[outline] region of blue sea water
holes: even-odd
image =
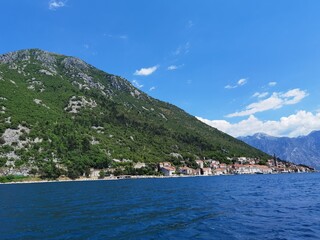
[[[320,173],[310,174],[248,175],[178,178],[154,179],[139,179],[112,181],[95,181],[0,185],[0,239],[320,239]]]

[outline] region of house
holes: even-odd
[[[176,169],[177,168],[170,166],[166,166],[168,167],[161,167],[160,170],[165,176],[171,176],[175,173]]]
[[[219,163],[219,168],[226,169],[227,168],[227,164],[223,163],[221,163],[220,165]]]
[[[248,165],[234,165],[234,172],[237,174],[258,174],[260,173],[265,174],[272,173],[272,169],[267,166],[261,165],[250,165],[246,164]]]
[[[256,164],[256,160],[254,159],[249,159],[247,162],[249,163],[247,164],[254,165]]]
[[[179,170],[180,173],[186,175],[193,175],[194,173],[193,169],[194,171],[194,169],[187,167],[180,167]]]
[[[203,168],[204,166],[204,162],[201,160],[195,160],[195,161],[200,168]]]
[[[197,169],[193,169],[193,175],[201,175],[201,169],[199,168]]]
[[[172,164],[169,162],[160,162],[159,164],[159,168],[166,167],[172,167]]]
[[[267,174],[268,174],[272,173],[272,169],[270,167],[263,165],[256,165],[256,166],[260,171],[260,173]]]
[[[257,165],[244,165],[244,168],[247,168],[243,170],[245,174],[247,171],[247,173],[250,174],[262,173],[260,169]]]
[[[238,163],[239,161],[242,165],[243,164],[249,160],[245,157],[239,157],[238,159]]]
[[[206,159],[208,160],[204,160],[204,164],[205,163],[209,165],[213,162],[211,161],[215,161],[211,159]]]
[[[210,168],[201,168],[201,174],[207,176],[208,175],[212,175],[212,169]]]
[[[210,165],[210,167],[215,169],[218,168],[219,168],[220,162],[215,160],[213,160]]]
[[[227,174],[227,170],[224,168],[218,168],[213,170],[213,175],[222,175]]]
[[[275,160],[274,159],[270,159],[267,161],[267,165],[270,167],[274,167],[275,165]]]

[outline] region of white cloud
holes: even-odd
[[[142,88],[144,86],[137,81],[138,80],[133,80],[132,83],[135,87],[140,88]]]
[[[270,121],[272,120],[264,121],[260,120],[251,114],[248,118],[237,123],[231,123],[227,121],[223,120],[210,120],[199,117],[197,117],[199,120],[209,125],[218,129],[235,137],[242,136],[252,135],[256,133],[262,132],[272,136],[281,137],[279,136],[295,137],[308,134],[312,131],[316,130],[320,130],[320,113],[314,113],[301,110],[296,113],[286,117],[282,117],[277,121]]]
[[[152,67],[146,68],[141,68],[140,70],[136,70],[134,73],[134,75],[142,76],[146,76],[150,75],[154,72],[159,68],[159,65],[157,65]]]
[[[270,82],[267,84],[271,87],[275,86],[276,84],[277,86],[277,82]]]
[[[246,79],[242,78],[244,79],[241,79],[236,83],[240,86],[245,85],[247,83],[247,79]]]
[[[174,65],[170,65],[167,69],[168,70],[172,71],[170,70],[174,70],[178,69],[178,66]]]
[[[172,71],[172,70],[176,70],[184,66],[184,64],[180,64],[182,65],[172,65],[168,66],[167,70]]]
[[[149,89],[149,91],[153,91],[157,88],[154,86],[153,86]]]
[[[247,79],[243,78],[239,80],[238,80],[236,84],[234,85],[229,85],[229,84],[224,87],[227,89],[233,89],[238,87],[241,86],[245,85],[247,83]]]
[[[190,48],[191,46],[190,47],[190,42],[186,42],[185,44],[178,47],[173,53],[173,55],[177,56],[182,54],[186,54],[189,53]]]
[[[288,91],[285,93],[278,92],[274,92],[269,98],[261,100],[260,101],[249,104],[245,109],[245,110],[233,113],[227,115],[227,117],[235,117],[248,116],[254,114],[258,112],[261,112],[273,109],[277,109],[281,108],[286,105],[291,105],[295,104],[299,102],[309,94],[305,91],[301,90],[297,88],[298,89],[293,89]]]
[[[226,89],[230,89],[237,88],[237,85],[232,86],[230,85],[226,85],[225,87]]]
[[[268,92],[264,92],[260,93],[261,92],[257,92],[253,94],[252,97],[262,98],[266,97],[269,93]]]
[[[52,1],[49,1],[49,9],[51,10],[55,10],[59,8],[64,7],[66,5],[65,1],[54,0],[50,0]]]

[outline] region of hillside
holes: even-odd
[[[55,177],[63,173],[74,178],[87,172],[89,168],[103,168],[113,166],[118,162],[112,159],[127,160],[138,162],[155,163],[165,160],[173,161],[177,158],[192,162],[197,158],[212,158],[227,162],[227,157],[241,156],[256,157],[266,159],[268,155],[226,134],[206,125],[177,107],[153,98],[133,86],[124,78],[101,71],[79,59],[36,49],[29,49],[0,55],[0,164],[2,174],[15,173],[27,173],[38,174],[45,177]]]
[[[302,164],[314,167],[320,170],[320,131],[315,131],[306,136],[301,136],[296,138],[280,137],[274,137],[264,134],[256,134],[252,136],[239,137],[239,139],[263,151],[272,155],[274,154],[281,159],[289,161],[298,164]]]

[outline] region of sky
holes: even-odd
[[[250,135],[260,132],[275,136],[297,137],[320,129],[320,0],[203,0],[199,1],[191,0],[53,0],[2,0],[0,19],[1,23],[0,46],[0,54],[23,49],[36,48],[80,58],[103,71],[124,77],[138,88],[155,98],[174,104],[204,122],[235,137]]]

